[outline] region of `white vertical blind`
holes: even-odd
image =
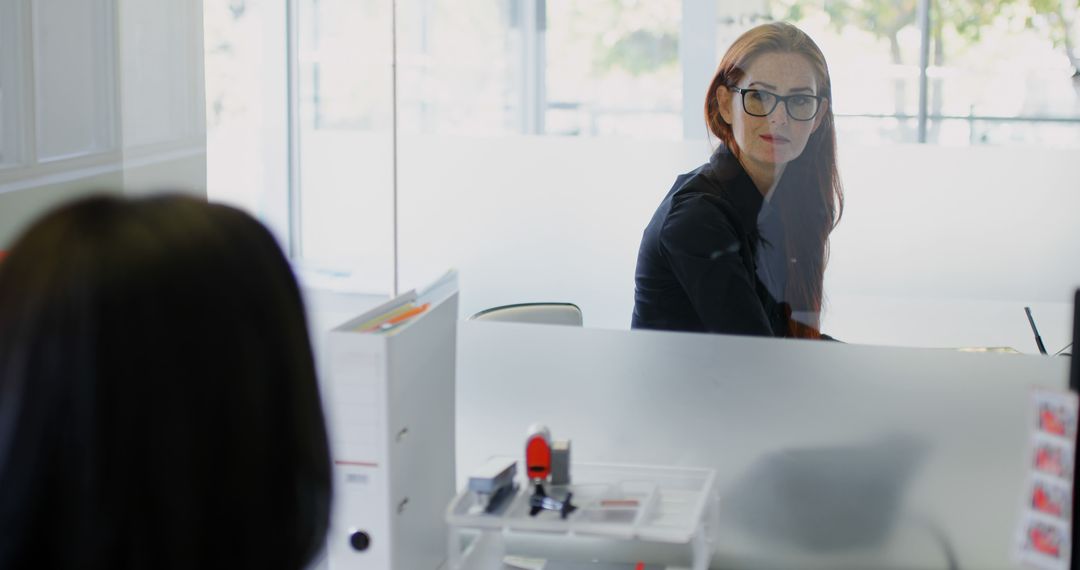
[[[205,197],[205,114],[203,110],[202,3],[170,0],[3,0],[0,4],[0,188],[0,248],[6,247],[25,225],[57,204],[97,191],[140,194],[162,190],[181,191]]]
[[[115,141],[113,96],[116,74],[114,54],[113,7],[107,0],[34,0],[32,13],[34,90],[36,114],[37,152],[39,160],[48,161],[84,155],[108,149]]]

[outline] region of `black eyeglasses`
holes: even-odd
[[[729,89],[742,95],[742,101],[744,110],[747,114],[758,117],[764,117],[772,113],[780,102],[784,102],[787,114],[794,120],[801,121],[808,121],[813,119],[817,114],[825,97],[806,94],[795,94],[783,96],[767,91],[755,89],[745,89],[737,87],[729,87]]]

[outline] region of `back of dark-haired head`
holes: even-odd
[[[18,240],[0,266],[0,568],[70,568],[303,568],[321,548],[328,523],[330,499],[329,453],[302,302],[294,276],[272,236],[261,224],[239,210],[176,196],[132,200],[99,196],[61,208],[37,222]]]

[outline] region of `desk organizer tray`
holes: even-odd
[[[451,569],[492,567],[490,560],[483,566],[475,565],[479,550],[491,551],[480,557],[488,559],[502,550],[489,544],[505,533],[542,533],[548,536],[558,535],[606,538],[617,540],[686,544],[693,549],[693,569],[706,568],[710,554],[705,525],[715,528],[716,506],[714,491],[715,472],[711,469],[580,463],[571,466],[572,484],[562,486],[543,485],[547,495],[562,502],[572,492],[571,503],[577,508],[564,518],[558,511],[542,510],[531,516],[530,498],[534,492],[534,486],[521,477],[516,482],[516,489],[491,508],[481,504],[478,494],[466,490],[457,495],[447,509],[446,520],[450,529],[449,557]],[[479,531],[481,535],[471,548],[461,551],[461,534],[463,530]],[[478,549],[476,543],[488,543]]]

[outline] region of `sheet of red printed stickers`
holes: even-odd
[[[1038,389],[1031,392],[1031,435],[1028,458],[1028,476],[1025,483],[1015,554],[1018,561],[1030,567],[1051,570],[1067,570],[1070,564],[1071,542],[1073,475],[1075,460],[1078,404],[1076,393]]]

